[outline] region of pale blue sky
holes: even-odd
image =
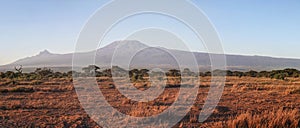
[[[197,0],[193,0],[193,2],[204,11],[216,28],[222,39],[225,53],[231,54],[254,55],[258,55],[293,58],[300,58],[300,24],[300,0],[281,1],[277,0]],[[0,41],[1,45],[0,50],[0,65],[10,63],[21,58],[34,55],[43,50],[46,49],[54,53],[66,53],[73,52],[78,34],[90,16],[108,0],[15,0],[1,0],[0,9]]]

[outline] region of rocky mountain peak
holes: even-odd
[[[47,50],[43,50],[45,51],[42,51],[37,55],[41,56],[48,55],[52,55],[52,53]]]

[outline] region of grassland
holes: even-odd
[[[200,83],[198,83],[199,88],[199,92],[195,103],[188,114],[174,127],[222,127],[220,128],[235,127],[263,128],[272,127],[288,127],[295,128],[300,127],[300,78],[287,78],[284,80],[279,80],[267,78],[245,77],[227,77],[226,83],[223,94],[219,103],[213,114],[203,123],[199,123],[197,118],[205,101],[210,85],[211,77],[201,77]],[[79,102],[71,79],[63,78],[56,78],[54,79],[35,81],[21,81],[16,85],[12,84],[6,79],[0,79],[0,126],[3,127],[94,127],[100,127],[84,111]],[[110,104],[121,112],[133,116],[140,117],[149,116],[160,113],[169,107],[176,99],[179,89],[178,82],[174,79],[167,81],[168,86],[160,96],[151,102],[145,103],[134,102],[128,99],[119,92],[114,86],[112,79],[108,77],[98,77],[98,82],[99,88]],[[146,90],[150,85],[146,80],[133,83],[139,90]]]

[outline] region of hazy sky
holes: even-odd
[[[225,53],[232,54],[255,55],[259,55],[279,57],[300,58],[300,0],[281,1],[277,0],[235,0],[193,0],[193,2],[204,11],[216,28],[222,40]],[[55,53],[66,53],[73,52],[75,47],[77,37],[81,29],[89,18],[96,10],[107,2],[107,0],[17,0],[1,0],[0,9],[0,41],[1,45],[0,50],[0,65],[10,63],[21,58],[34,55],[45,49]]]

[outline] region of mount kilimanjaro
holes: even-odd
[[[110,44],[95,51],[76,53],[76,56],[82,60],[78,63],[76,63],[76,67],[80,68],[86,66],[86,58],[89,56],[95,56],[95,64],[101,67],[109,67],[113,61],[118,62],[117,64],[128,63],[129,56],[134,57],[130,61],[130,66],[136,67],[138,68],[143,67],[152,68],[150,67],[163,68],[172,68],[177,66],[176,60],[174,57],[182,59],[184,65],[189,65],[190,60],[186,56],[194,55],[197,63],[200,69],[206,70],[210,68],[210,61],[208,53],[198,52],[191,52],[179,50],[170,49],[159,47],[151,47],[144,44],[138,41],[117,41]],[[287,68],[291,68],[300,69],[300,59],[275,58],[271,57],[259,56],[226,55],[227,67],[230,70],[255,70],[259,71],[264,70],[271,70]],[[0,71],[13,70],[15,66],[21,65],[25,68],[29,69],[33,69],[39,67],[47,67],[62,71],[62,69],[66,70],[71,70],[72,64],[73,53],[65,54],[54,54],[46,50],[41,52],[37,55],[31,57],[27,57],[16,61],[10,64],[0,66]],[[127,66],[125,65],[117,65],[120,66]]]

